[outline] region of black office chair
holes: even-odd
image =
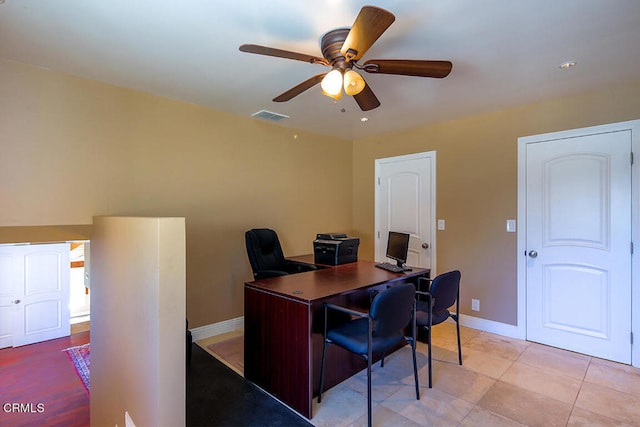
[[[390,350],[404,339],[411,345],[412,351],[416,394],[416,398],[420,400],[416,355],[416,341],[415,308],[415,287],[411,282],[390,287],[374,297],[369,313],[364,313],[331,304],[325,303],[325,309],[324,340],[318,399],[320,404],[323,389],[326,352],[328,345],[335,344],[364,358],[367,362],[367,394],[368,426],[372,425],[371,390],[371,366],[374,354],[381,354],[381,367],[384,367],[384,353]],[[327,320],[331,310],[352,315],[356,318],[331,329],[327,330]],[[411,337],[405,336],[404,330],[411,322]]]
[[[251,229],[245,233],[246,249],[255,279],[261,279],[280,276],[314,270],[318,268],[314,265],[285,259],[278,237],[275,231],[267,228]]]
[[[418,298],[416,309],[416,321],[417,327],[425,329],[427,334],[429,388],[432,388],[432,364],[431,331],[432,326],[442,323],[450,317],[456,322],[459,365],[462,365],[459,318],[459,286],[461,275],[460,271],[456,270],[450,272],[444,273],[431,280],[422,278],[420,281],[431,281],[428,292],[420,291],[416,291]],[[456,309],[455,314],[448,311],[455,303]],[[420,295],[425,296],[424,301],[419,297]]]

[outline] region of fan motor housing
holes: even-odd
[[[341,52],[342,47],[350,31],[350,28],[339,28],[325,33],[321,38],[321,50],[324,58],[325,58],[333,65],[342,68],[347,68],[346,61]],[[338,65],[342,63],[343,66]]]

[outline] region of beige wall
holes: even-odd
[[[291,130],[264,122],[12,62],[0,61],[0,201],[0,242],[43,241],[90,238],[92,217],[102,215],[177,216],[186,217],[187,239],[187,314],[192,328],[243,316],[243,282],[252,278],[244,246],[244,231],[254,227],[271,227],[279,232],[286,255],[312,253],[312,242],[318,231],[350,231],[351,221],[352,157],[351,142]]]
[[[462,273],[461,296],[461,313],[512,325],[517,324],[516,284],[516,233],[506,233],[506,220],[517,218],[517,137],[640,118],[640,81],[601,90],[579,96],[557,99],[399,133],[354,141],[354,179],[353,224],[354,234],[361,237],[361,257],[373,259],[374,201],[374,159],[434,150],[437,154],[437,218],[446,219],[446,230],[437,232],[437,269],[441,272],[459,268]],[[472,297],[481,300],[481,313],[470,311]]]
[[[244,315],[242,283],[251,277],[242,234],[251,227],[268,226],[279,231],[286,255],[309,253],[316,232],[341,230],[361,238],[360,259],[373,259],[374,158],[437,150],[437,217],[447,220],[447,230],[437,232],[438,271],[460,268],[463,273],[461,312],[500,322],[516,324],[516,234],[504,232],[506,219],[516,219],[517,138],[521,136],[640,118],[640,82],[614,86],[579,96],[558,99],[380,137],[346,141],[300,132],[296,141],[290,129],[201,107],[10,62],[0,61],[0,201],[0,242],[43,241],[88,237],[92,215],[150,215],[187,217],[187,315],[193,328]],[[481,313],[470,312],[470,298],[481,299]]]
[[[180,426],[185,424],[186,398],[186,376],[185,341],[185,291],[186,285],[185,224],[184,218],[156,218],[96,217],[94,224],[91,250],[93,281],[92,287],[91,340],[91,425],[100,426],[125,425],[125,411],[139,426]]]

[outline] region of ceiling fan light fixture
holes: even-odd
[[[332,98],[336,101],[340,100],[341,99],[342,91],[341,91],[334,95],[328,93],[323,90],[322,89],[322,94],[328,97]]]
[[[363,112],[378,108],[381,104],[368,83],[364,81],[360,71],[376,74],[385,74],[437,78],[448,77],[453,65],[450,61],[438,60],[386,59],[368,59],[362,66],[357,63],[395,20],[393,13],[375,6],[363,6],[357,16],[351,27],[344,27],[331,30],[322,35],[320,39],[320,49],[323,57],[288,50],[252,44],[242,44],[238,49],[243,52],[293,60],[330,67],[331,71],[317,74],[305,80],[274,98],[273,102],[284,102],[289,100],[320,83],[323,94],[336,100],[340,99],[343,92],[352,97]]]
[[[353,70],[348,70],[344,75],[344,89],[346,94],[350,96],[354,96],[360,93],[364,89],[365,85],[365,81],[360,74]]]
[[[333,69],[324,77],[321,83],[321,87],[324,93],[327,95],[335,98],[340,96],[342,90],[343,78],[341,71],[337,69]]]

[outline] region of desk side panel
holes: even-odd
[[[310,357],[311,335],[309,305],[301,302],[245,286],[245,333],[244,360],[245,378],[253,382],[308,418],[312,416]]]

